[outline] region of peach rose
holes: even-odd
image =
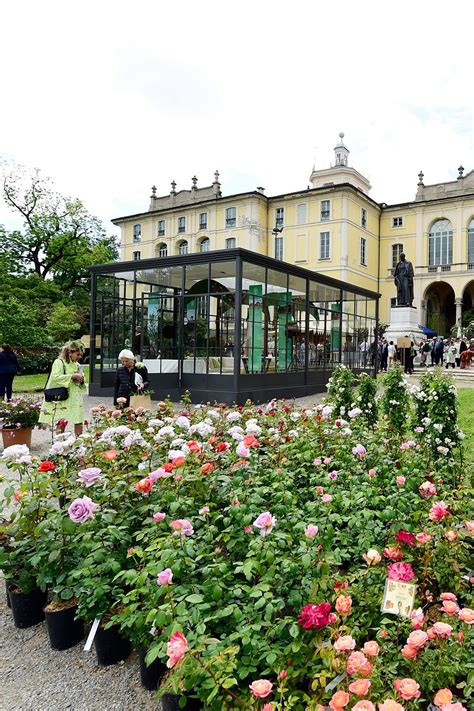
[[[366,554],[362,555],[367,565],[375,565],[381,562],[381,556],[380,554],[377,550],[372,548],[368,550]]]
[[[444,704],[450,703],[452,699],[453,695],[451,691],[447,688],[439,690],[436,694],[433,701],[434,705],[440,707]]]
[[[458,617],[464,622],[469,625],[474,624],[474,610],[469,608],[462,608],[458,613]]]
[[[421,628],[424,623],[424,616],[423,612],[421,608],[419,608],[411,613],[411,619],[412,627],[416,628],[417,629]]]
[[[364,644],[363,649],[362,648],[363,653],[370,657],[374,657],[378,655],[380,649],[378,643],[375,641],[369,641]]]
[[[346,672],[350,675],[354,675],[360,673],[362,673],[364,669],[367,669],[367,665],[371,666],[370,665],[366,656],[362,652],[356,651],[349,655],[346,667]]]
[[[459,702],[455,702],[453,703],[443,704],[441,708],[441,711],[468,711],[468,709]]]
[[[415,659],[418,653],[419,649],[408,644],[402,648],[401,653],[404,658],[409,659]]]
[[[342,690],[335,692],[330,701],[329,706],[335,711],[339,711],[345,707],[349,702],[350,698],[348,693]]]
[[[336,610],[344,617],[345,617],[350,613],[352,605],[352,600],[350,596],[344,595],[340,595],[337,599],[335,605]]]
[[[348,688],[350,692],[358,696],[366,696],[369,690],[371,685],[371,681],[366,679],[357,679],[350,684]]]
[[[343,652],[350,651],[354,649],[356,644],[354,639],[350,635],[346,635],[338,638],[334,643],[334,647],[337,652]]]
[[[375,706],[371,701],[367,700],[360,700],[352,707],[352,711],[376,711],[376,707]]]
[[[417,650],[422,648],[429,640],[427,633],[421,630],[416,630],[411,633],[407,639],[407,645],[409,645],[416,648]]]
[[[404,711],[404,707],[399,703],[392,699],[387,699],[381,704],[379,704],[379,711]]]
[[[258,698],[265,698],[272,693],[273,684],[268,680],[264,679],[260,679],[252,682],[249,687],[253,695]]]
[[[419,685],[414,679],[408,678],[402,679],[396,679],[394,682],[394,688],[404,700],[409,700],[420,697],[421,693],[419,689]]]
[[[450,592],[445,592],[440,595],[440,600],[443,601],[448,600],[456,602],[457,600],[457,596]]]

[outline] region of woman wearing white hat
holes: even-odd
[[[125,349],[120,352],[118,357],[122,365],[118,367],[116,375],[114,391],[114,404],[118,405],[118,398],[125,398],[124,406],[128,407],[130,403],[130,396],[134,394],[140,393],[147,389],[149,385],[149,377],[147,369],[145,365],[141,363],[137,364],[133,352],[129,350]]]

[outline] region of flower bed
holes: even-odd
[[[433,703],[446,711],[467,708],[472,695],[468,637],[474,618],[469,597],[469,559],[474,523],[467,520],[467,493],[454,400],[448,409],[437,407],[439,393],[452,397],[452,384],[443,376],[429,377],[411,394],[400,372],[390,373],[381,400],[376,403],[374,390],[363,377],[352,399],[341,396],[348,379],[338,371],[332,377],[338,397],[318,407],[304,409],[279,401],[264,407],[184,406],[177,412],[161,402],[156,413],[95,407],[88,431],[78,439],[59,435],[46,461],[34,460],[26,449],[8,448],[2,457],[22,478],[5,491],[6,506],[16,500],[0,562],[6,576],[26,591],[39,584],[58,599],[78,599],[79,614],[87,623],[100,616],[110,625],[117,624],[133,645],[148,647],[147,662],[161,660],[168,668],[159,692],[196,696],[210,709],[357,709],[422,709]],[[392,581],[417,585],[414,607],[408,618],[380,611],[385,585]],[[407,408],[402,419],[393,400]]]

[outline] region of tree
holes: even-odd
[[[77,317],[77,310],[72,306],[68,306],[62,303],[56,303],[47,322],[47,329],[48,333],[55,342],[61,343],[76,338],[80,333],[81,325]]]
[[[88,267],[94,264],[118,260],[118,251],[115,237],[106,236],[101,222],[90,214],[79,199],[66,197],[54,191],[48,178],[42,177],[39,170],[29,173],[23,167],[16,167],[8,172],[4,170],[3,185],[3,197],[6,205],[21,215],[24,220],[24,231],[14,231],[0,237],[9,263],[14,263],[16,273],[22,274],[34,272],[43,279],[53,278],[63,290],[68,291],[81,285],[87,288]]]
[[[3,301],[0,311],[0,342],[7,343],[15,347],[22,346],[28,348],[37,348],[43,346],[48,340],[45,330],[38,326],[38,316],[33,305],[27,303],[23,303],[14,298],[11,298]]]

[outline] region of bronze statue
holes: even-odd
[[[407,260],[405,254],[401,252],[400,256],[400,260],[397,265],[394,272],[394,282],[397,288],[397,306],[412,306],[413,298],[413,292],[414,272],[412,263]]]

